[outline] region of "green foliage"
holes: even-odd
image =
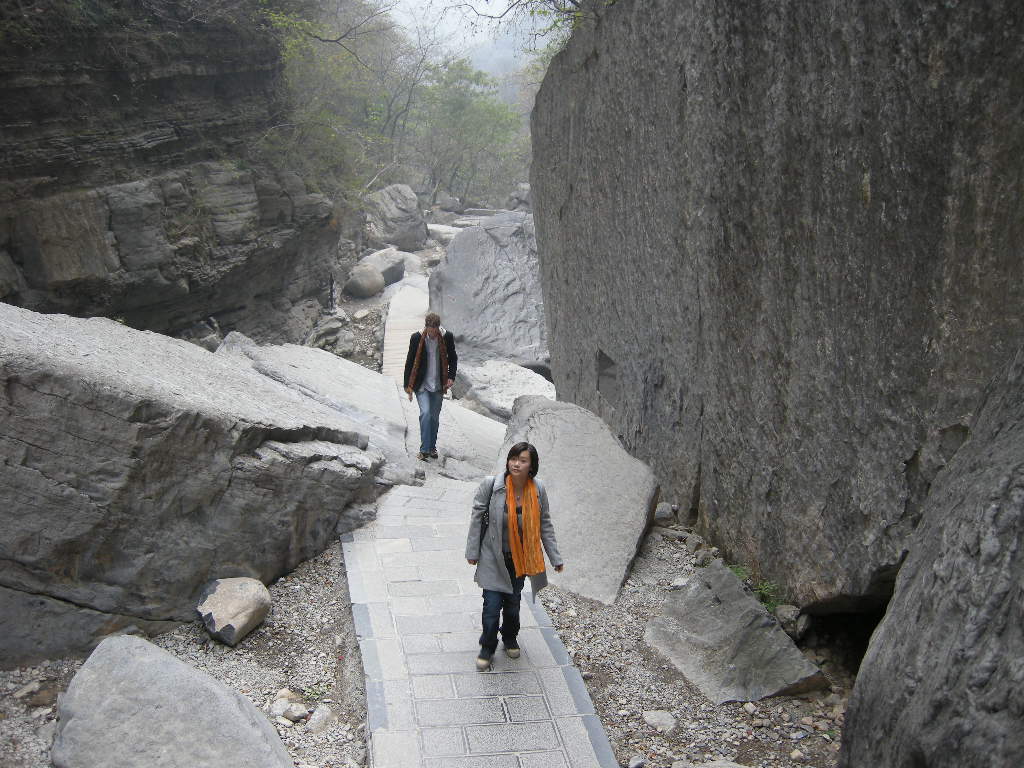
[[[740,581],[746,582],[750,577],[751,573],[750,569],[742,565],[736,564],[731,564],[727,566]]]
[[[778,585],[771,581],[761,580],[756,583],[753,587],[754,593],[769,612],[773,612],[780,602],[778,596]]]

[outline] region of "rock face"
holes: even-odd
[[[547,366],[549,362],[544,310],[539,279],[536,242],[532,214],[508,212],[489,217],[459,233],[448,246],[445,260],[430,276],[430,304],[459,341],[492,357],[501,357],[524,364]]]
[[[1003,663],[1019,657],[1019,591],[1006,591],[996,563],[1021,570],[1009,553],[1020,532],[1010,524],[1016,469],[976,432],[984,388],[1024,341],[1024,294],[1018,235],[1024,198],[1020,128],[1024,113],[1024,21],[1011,2],[948,6],[890,0],[861,4],[787,2],[760,7],[657,1],[606,6],[600,23],[582,25],[549,69],[534,108],[532,186],[558,395],[600,412],[636,456],[650,461],[673,498],[690,499],[703,532],[734,562],[746,563],[807,614],[870,610],[887,602],[908,551],[896,596],[863,664],[847,724],[845,765],[1011,765],[1021,762],[1020,729],[1007,723],[1022,710],[1014,688],[1020,671]],[[941,475],[944,466],[979,473],[986,450],[1007,480],[979,475],[975,492]],[[973,509],[973,531],[952,499],[958,492]]]
[[[603,422],[593,414],[577,406],[535,396],[518,398],[509,422],[496,471],[504,471],[504,460],[513,443],[526,440],[536,446],[539,454],[541,478],[547,490],[558,544],[567,566],[562,574],[548,573],[550,580],[561,587],[606,604],[614,602],[653,514],[658,489],[651,469],[625,452]]]
[[[459,365],[459,377],[465,377],[457,397],[473,402],[478,410],[499,420],[507,422],[511,416],[515,398],[526,395],[540,396],[554,401],[556,394],[554,385],[542,376],[522,366],[506,361],[490,360],[479,366],[467,365]]]
[[[0,53],[0,97],[6,124],[0,135],[0,300],[37,311],[120,317],[131,326],[180,336],[212,317],[225,334],[236,329],[264,342],[302,340],[331,301],[332,285],[343,283],[354,258],[352,240],[361,236],[354,210],[308,191],[304,180],[291,171],[271,169],[250,152],[273,118],[280,63],[276,41],[253,25],[175,19],[171,3],[164,17],[136,4],[122,4],[102,26],[87,21],[50,26],[31,48],[20,49],[14,21]],[[172,47],[161,43],[165,35],[179,41]]]
[[[198,671],[142,639],[127,636],[104,639],[75,676],[58,707],[59,723],[51,757],[55,768],[110,768],[139,765],[159,766],[163,768],[191,768],[195,766],[244,765],[254,768],[291,768],[292,761],[270,722],[249,700],[203,672]]]
[[[1024,315],[1007,309],[1024,303],[1024,276],[1016,235],[1022,215],[1024,155],[1017,151],[1024,93],[1024,22],[1008,1],[927,12],[928,4],[884,0],[866,5],[781,3],[758,12],[724,3],[656,1],[607,5],[600,24],[584,24],[548,70],[533,113],[534,164],[531,181],[555,382],[560,397],[600,413],[636,456],[650,462],[672,497],[691,500],[701,528],[732,562],[746,563],[804,610],[818,613],[876,608],[886,602],[936,472],[960,448],[984,384],[1024,337]]]
[[[414,251],[420,249],[427,239],[427,229],[420,210],[417,196],[409,186],[401,184],[393,184],[369,195],[367,199],[367,236],[370,243],[382,248],[392,245],[404,251]]]
[[[684,589],[672,594],[662,615],[648,622],[644,640],[669,658],[676,667],[713,702],[751,701],[782,694],[796,694],[827,687],[829,683],[822,673],[802,655],[787,635],[754,597],[744,590],[740,581],[720,560],[714,560],[706,567],[700,568]]]
[[[845,768],[867,765],[988,766],[1003,768],[1020,765],[1024,752],[1024,731],[1019,727],[1024,713],[1024,635],[1024,600],[1021,595],[1024,553],[1024,349],[1006,370],[993,378],[971,427],[971,437],[934,482],[907,560],[898,577],[896,593],[862,663],[848,709],[840,764]]]
[[[338,533],[362,522],[344,507],[350,500],[372,498],[389,477],[383,452],[370,444],[367,418],[350,415],[256,371],[250,361],[206,351],[184,341],[133,330],[105,318],[81,320],[60,315],[42,315],[0,304],[0,483],[0,665],[19,663],[49,654],[87,651],[99,636],[132,622],[145,630],[173,620],[191,620],[202,585],[215,578],[246,576],[268,581],[322,550]],[[296,347],[336,365],[355,365],[322,351]],[[36,641],[25,628],[49,629],[53,634]]]
[[[230,646],[234,646],[264,621],[272,606],[270,591],[260,581],[249,578],[216,579],[205,588],[196,610],[210,635]]]

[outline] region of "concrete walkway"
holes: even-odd
[[[508,659],[500,645],[490,672],[476,672],[482,595],[463,556],[472,499],[476,484],[433,477],[424,487],[397,486],[379,501],[377,521],[343,538],[344,559],[366,679],[371,768],[616,768],[616,762],[581,677],[556,634],[541,604],[523,593],[520,659]]]
[[[383,347],[382,374],[393,377],[401,388],[404,374],[404,369],[411,334],[422,330],[424,318],[428,310],[429,298],[426,288],[410,280],[400,288],[390,301],[386,320]]]

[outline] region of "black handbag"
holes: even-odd
[[[493,493],[495,480],[495,476],[492,476],[491,489],[490,493],[488,496],[487,504],[482,516],[480,540],[482,546],[489,524],[489,513],[490,497]]]

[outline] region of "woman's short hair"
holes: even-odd
[[[511,447],[506,458],[505,475],[508,476],[508,463],[514,456],[518,456],[524,451],[528,451],[530,455],[531,465],[529,472],[530,478],[535,477],[539,469],[539,457],[536,447],[529,443],[524,441],[515,444]]]
[[[435,313],[431,312],[425,316],[425,327],[439,327],[441,323],[441,319],[439,315]]]

